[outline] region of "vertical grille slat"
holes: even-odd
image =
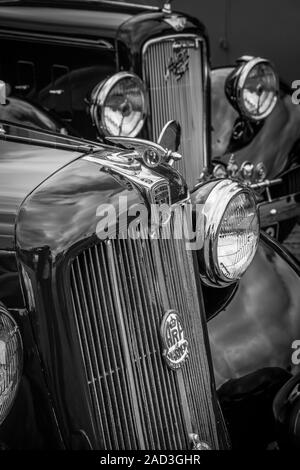
[[[99,243],[79,253],[71,263],[71,292],[75,321],[87,378],[97,449],[137,449],[141,448],[161,450],[189,448],[188,432],[193,431],[214,448],[218,448],[218,440],[211,387],[211,381],[199,301],[196,285],[192,256],[186,249],[184,241],[166,237],[162,232],[157,239],[119,239]],[[190,357],[179,372],[169,369],[163,359],[159,334],[162,318],[169,309],[175,309],[181,316],[189,343]]]
[[[150,119],[152,130],[151,138],[156,142],[163,127],[167,121],[175,119],[180,123],[182,130],[181,146],[179,150],[184,158],[176,164],[177,169],[183,174],[190,188],[194,186],[203,168],[207,164],[206,159],[205,113],[204,94],[205,89],[203,68],[206,64],[204,53],[204,47],[201,38],[187,35],[177,35],[173,37],[163,37],[151,41],[144,46],[143,55],[143,78],[148,87],[150,100]],[[188,68],[180,78],[176,77],[174,73],[170,72],[167,79],[165,77],[171,60],[175,60],[178,56],[176,51],[180,50],[180,44],[186,46],[188,40],[193,45],[184,49],[188,54]]]
[[[149,344],[144,324],[144,319],[140,318],[141,326],[133,312],[144,311],[144,304],[141,300],[137,283],[138,278],[132,252],[130,248],[126,254],[130,257],[130,261],[127,257],[126,262],[127,268],[131,267],[131,269],[123,270],[124,277],[122,281],[128,279],[130,283],[130,290],[132,294],[131,299],[124,302],[124,310],[127,309],[127,320],[129,325],[131,325],[131,332],[130,337],[134,337],[138,345],[133,352],[134,361],[136,365],[139,378],[139,388],[142,399],[143,411],[146,415],[148,420],[153,424],[149,429],[148,443],[148,448],[158,448],[159,442],[159,434],[155,419],[158,408],[157,399],[155,392],[149,385],[149,381],[144,369],[148,368],[149,375],[153,376],[153,370],[150,355],[153,350],[153,346]],[[122,251],[121,242],[119,242],[119,256],[122,257]],[[126,285],[123,285],[123,294],[126,295]],[[157,416],[157,420],[160,421],[160,416]],[[121,264],[124,266],[123,259]],[[153,397],[151,392],[153,392]]]
[[[166,260],[164,276],[167,282],[169,297],[174,306],[183,316],[189,339],[190,344],[189,373],[186,374],[187,368],[183,368],[184,381],[189,384],[189,389],[194,393],[188,393],[188,397],[192,402],[191,411],[193,423],[199,423],[201,435],[210,443],[211,436],[216,436],[216,430],[210,417],[213,415],[212,399],[208,385],[210,382],[210,376],[208,364],[206,357],[203,330],[200,319],[195,316],[191,323],[191,312],[196,308],[193,299],[193,295],[186,295],[193,293],[196,288],[193,289],[194,280],[187,263],[186,258],[190,256],[189,252],[183,252],[182,243],[178,240],[173,240],[171,244],[168,240],[162,240],[160,245],[162,252],[161,258]],[[202,390],[207,390],[200,398],[196,392]],[[175,287],[181,284],[185,284],[185,289],[180,289]],[[217,447],[217,441],[212,444]],[[202,349],[202,354],[199,354],[200,349]],[[172,277],[168,274],[172,272]],[[206,412],[210,408],[210,413]],[[198,354],[194,354],[197,350]]]

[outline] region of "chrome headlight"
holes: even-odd
[[[223,180],[216,183],[208,195],[202,209],[204,228],[204,233],[203,248],[201,252],[202,259],[201,268],[205,270],[203,278],[208,284],[213,285],[223,286],[233,282],[239,280],[249,266],[256,252],[259,239],[260,228],[259,223],[258,211],[254,196],[250,189],[230,180]]]
[[[237,68],[233,72],[227,79],[225,87],[226,93],[229,100],[238,111],[250,119],[259,120],[266,118],[272,111],[276,105],[279,89],[279,82],[278,77],[273,67],[269,61],[261,58],[254,58],[244,57],[239,60]]]
[[[135,137],[140,132],[145,120],[147,111],[145,90],[144,85],[140,78],[134,74],[126,72],[120,72],[97,85],[92,92],[91,99],[90,112],[92,120],[98,131],[102,135],[131,137]]]
[[[23,358],[23,353],[22,342],[20,332],[18,327],[14,320],[2,304],[0,307],[0,426],[6,417],[11,407],[15,397],[21,377]]]

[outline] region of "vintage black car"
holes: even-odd
[[[236,180],[233,174],[213,172],[210,151],[209,80],[205,29],[195,20],[157,9],[111,2],[6,2],[0,5],[1,39],[3,45],[0,146],[0,442],[3,449],[193,449],[249,447],[249,440],[261,449],[276,443],[290,445],[289,413],[272,413],[283,408],[297,365],[292,362],[293,344],[300,336],[299,266],[277,243],[261,233],[260,243],[257,206],[247,178]],[[108,107],[103,107],[108,126],[115,126],[118,115],[111,119],[111,111],[121,107],[126,126],[138,126],[136,111],[144,104],[141,79],[142,75],[142,46],[149,40],[148,72],[162,71],[153,65],[171,48],[167,69],[163,66],[164,73],[151,77],[162,81],[162,86],[153,85],[153,102],[138,135],[102,135],[103,121],[98,119],[97,96],[104,85],[116,91]],[[122,237],[132,223],[130,211],[119,203],[124,196],[132,205],[174,208],[192,213],[192,225],[196,224],[196,246],[191,250],[175,233],[173,216],[161,217],[148,238]],[[99,237],[103,210],[109,206],[116,210],[115,223],[106,224],[106,238]],[[265,122],[258,124],[252,137],[260,138],[271,123],[278,104]],[[131,98],[125,96],[119,81],[124,79]],[[189,109],[175,108],[181,99],[190,104]],[[283,150],[277,158],[285,164],[286,156]],[[119,72],[117,84],[109,77]],[[122,236],[114,236],[115,225]],[[168,111],[161,115],[159,105]],[[197,225],[197,206],[201,216]],[[185,50],[189,53],[188,69]],[[197,183],[200,173],[206,175]]]
[[[286,237],[299,214],[299,109],[292,104],[289,92],[284,86],[279,86],[277,75],[268,60],[246,56],[238,60],[237,66],[217,69],[210,73],[208,38],[204,27],[197,19],[173,12],[169,2],[155,2],[155,6],[148,6],[143,2],[52,0],[23,0],[0,3],[0,39],[1,43],[0,78],[3,82],[0,115],[1,119],[59,131],[88,139],[105,141],[110,136],[140,137],[158,141],[164,123],[176,119],[182,126],[181,151],[186,158],[175,165],[184,176],[190,189],[211,176],[241,178],[256,189],[261,207],[262,226],[282,240]],[[278,231],[280,221],[284,223]]]
[[[228,433],[234,447],[246,447],[255,429],[256,447],[265,448],[273,441],[280,441],[272,411],[272,400],[297,369],[292,362],[291,346],[300,331],[299,306],[300,302],[299,269],[279,245],[264,236],[256,252],[259,236],[258,211],[250,188],[227,179],[218,179],[205,183],[191,197],[184,179],[172,167],[174,151],[146,141],[136,140],[136,150],[124,150],[3,123],[0,136],[0,442],[3,449],[42,449],[57,448],[80,449],[225,449],[230,447]],[[200,206],[202,217],[197,227],[198,243],[195,249],[187,248],[186,239],[175,236],[174,216],[159,219],[148,237],[126,237],[132,220],[131,206],[136,204],[148,209],[151,204],[183,210]],[[103,215],[108,206],[117,212],[115,218],[107,219],[106,238],[100,237]],[[130,203],[128,207],[119,202],[125,198]]]

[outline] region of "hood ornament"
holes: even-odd
[[[160,135],[157,143],[142,139],[136,138],[114,136],[106,137],[107,141],[114,144],[123,146],[125,148],[134,150],[141,155],[140,157],[136,156],[136,159],[140,158],[147,167],[154,168],[164,163],[168,163],[171,167],[175,161],[181,160],[182,156],[177,152],[180,142],[181,129],[179,124],[175,121],[169,121],[164,127]]]
[[[163,6],[162,11],[167,14],[171,14],[172,12],[171,4],[172,0],[166,0]]]

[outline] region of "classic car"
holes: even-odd
[[[289,436],[281,432],[288,423],[271,410],[283,408],[290,381],[298,372],[292,361],[292,343],[299,338],[299,266],[276,242],[262,234],[258,245],[257,210],[250,185],[268,186],[262,170],[256,183],[233,172],[237,165],[232,158],[229,169],[213,171],[217,164],[211,157],[210,140],[222,144],[214,157],[227,155],[228,139],[221,140],[222,124],[234,124],[232,107],[212,72],[212,135],[210,131],[210,80],[206,33],[201,23],[184,15],[173,14],[168,3],[162,9],[118,2],[58,2],[19,1],[0,3],[1,30],[0,139],[0,441],[2,448],[137,449],[194,449],[223,448],[248,446],[255,432],[255,446],[265,448],[275,442],[290,442]],[[116,207],[118,227],[126,231],[131,219],[118,200],[125,195],[131,203],[185,208],[202,206],[196,250],[187,251],[185,242],[175,239],[126,240],[122,237],[100,241],[99,232],[100,204]],[[275,162],[285,165],[289,136],[297,134],[294,118],[286,116],[288,97],[276,99],[274,86],[271,91],[271,114],[256,124],[244,119],[250,140],[237,138],[237,153],[270,135],[280,149]],[[283,147],[279,145],[280,135],[274,129],[277,111],[288,125]],[[256,152],[246,157],[256,163]],[[109,105],[102,102],[103,91]]]
[[[258,190],[262,225],[270,233],[284,239],[292,228],[299,213],[299,137],[300,111],[292,104],[289,92],[279,84],[276,71],[267,60],[245,56],[238,61],[237,66],[217,69],[210,73],[208,38],[204,27],[197,19],[172,11],[171,2],[156,2],[153,6],[145,5],[145,1],[136,2],[73,0],[22,0],[0,2],[0,39],[1,43],[0,78],[3,82],[0,88],[0,119],[12,122],[26,123],[31,126],[55,130],[88,139],[105,141],[111,136],[139,137],[157,141],[163,126],[169,120],[177,120],[182,125],[181,152],[186,158],[176,164],[191,189],[214,172],[219,177],[241,178]]]
[[[221,449],[249,446],[249,436],[255,427],[255,446],[262,449],[279,440],[272,411],[273,399],[297,372],[291,360],[291,345],[300,331],[299,307],[300,301],[299,268],[277,243],[266,236],[259,241],[259,221],[257,204],[251,188],[229,179],[217,179],[205,183],[191,195],[184,179],[172,166],[177,157],[177,136],[172,125],[167,126],[162,136],[163,146],[136,138],[135,149],[123,149],[2,122],[0,136],[0,440],[2,449],[192,449],[196,450]],[[167,207],[174,209],[168,218],[160,217],[150,226],[148,214],[144,221],[148,236],[128,236],[134,220],[132,208]],[[190,239],[178,236],[175,214],[197,214],[197,207],[201,216]],[[116,213],[102,224],[104,212],[112,209]],[[196,239],[195,250],[188,244]],[[104,225],[106,237],[100,236]]]

